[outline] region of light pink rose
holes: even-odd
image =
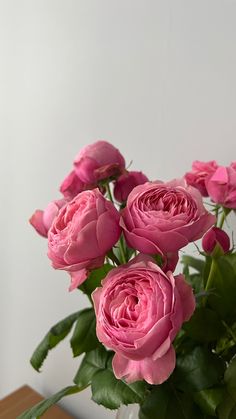
[[[70,272],[72,280],[70,290],[78,287],[86,278],[89,270],[102,265],[107,251],[118,241],[120,234],[119,220],[120,216],[118,212],[111,202],[105,199],[98,189],[84,191],[80,193],[61,210],[55,220],[48,234],[48,255],[55,269],[62,269]]]
[[[98,141],[90,145],[84,147],[77,156],[74,161],[75,170],[77,175],[83,182],[87,184],[91,184],[107,178],[113,176],[117,176],[121,174],[125,167],[125,162],[124,158],[121,154],[118,149],[111,144],[105,141]]]
[[[87,189],[93,189],[87,186],[84,182],[82,182],[76,174],[74,170],[72,170],[66,177],[63,181],[60,186],[60,191],[68,201],[72,199],[80,192]]]
[[[114,195],[116,200],[122,203],[126,201],[128,196],[135,186],[137,186],[141,184],[143,184],[148,181],[148,178],[141,172],[135,171],[131,171],[125,173],[119,177],[115,183],[114,190]]]
[[[60,199],[62,200],[57,200],[50,202],[43,212],[43,210],[41,210],[37,209],[31,217],[29,221],[30,223],[39,234],[44,237],[47,237],[48,233],[48,231],[50,228],[55,218],[58,214],[60,209],[66,204],[66,200],[64,199]]]
[[[193,186],[199,190],[202,195],[203,196],[207,198],[208,194],[205,183],[206,179],[215,172],[218,167],[218,164],[214,160],[206,162],[202,162],[197,160],[192,163],[192,171],[185,174],[185,178],[187,182],[187,184]]]
[[[138,250],[143,253],[152,254],[165,254],[169,252],[176,252],[187,244],[200,238],[215,223],[215,216],[207,212],[203,205],[201,195],[197,189],[186,185],[184,179],[179,180],[174,180],[166,183],[156,182],[149,182],[139,186],[135,187],[128,197],[126,208],[122,212],[121,223],[127,243],[130,247]]]
[[[96,329],[98,338],[105,346],[115,351],[115,355],[112,364],[115,375],[118,379],[124,379],[129,383],[144,379],[151,384],[160,384],[168,379],[175,366],[175,353],[172,343],[182,326],[183,322],[189,320],[195,309],[195,301],[191,287],[186,283],[183,275],[174,276],[170,271],[165,274],[154,262],[150,256],[140,255],[126,265],[121,266],[110,271],[106,278],[102,282],[102,287],[96,289],[92,295],[95,308],[97,323]]]
[[[210,176],[206,182],[207,191],[210,197],[215,203],[220,204],[228,208],[232,209],[236,209],[236,170],[232,166],[226,167],[220,166],[211,177]]]
[[[226,253],[229,251],[230,247],[230,239],[227,233],[223,230],[217,227],[213,227],[205,234],[202,240],[202,247],[205,252],[209,254],[211,254],[214,250],[217,244],[221,246],[223,252]]]

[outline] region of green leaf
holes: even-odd
[[[77,393],[83,390],[83,388],[79,388],[78,386],[68,386],[49,398],[45,400],[44,400],[33,407],[29,409],[20,415],[17,419],[34,419],[43,415],[51,406],[55,404],[64,397],[70,395]]]
[[[141,406],[139,414],[139,419],[182,419],[202,419],[201,413],[198,408],[194,403],[190,396],[183,393],[179,392],[172,386],[170,386],[166,383],[154,387]]]
[[[194,399],[204,413],[211,416],[217,416],[216,411],[217,407],[222,401],[225,397],[226,395],[226,391],[224,387],[215,387],[217,388],[213,388],[200,391],[201,392],[194,393]]]
[[[88,308],[81,311],[78,318],[70,343],[72,348],[74,357],[78,356],[84,352],[88,352],[96,348],[99,344],[96,334],[96,320],[94,310],[93,308]]]
[[[236,355],[231,361],[226,371],[225,372],[224,380],[227,386],[227,388],[228,392],[235,401],[236,403]]]
[[[81,363],[78,371],[73,381],[80,387],[86,387],[91,384],[93,376],[99,371],[107,368],[108,361],[111,356],[113,356],[113,352],[109,351],[106,351],[104,347],[101,346],[96,349],[90,352],[86,353]]]
[[[198,346],[191,351],[183,355],[177,356],[177,367],[174,374],[174,378],[177,388],[184,391],[188,392],[195,391],[200,391],[211,387],[216,384],[220,383],[223,377],[225,365],[223,361],[215,354],[211,352],[205,347]]]
[[[90,296],[93,291],[98,287],[102,284],[101,283],[102,279],[106,276],[111,269],[113,269],[113,266],[109,264],[104,264],[103,266],[92,271],[84,283],[79,287],[85,294]]]
[[[110,409],[118,409],[120,405],[125,405],[135,403],[141,403],[144,401],[146,390],[146,383],[140,381],[132,384],[128,384],[121,380],[116,379],[113,373],[110,369],[106,369],[96,373],[92,379],[91,391],[92,389],[92,399],[98,404]]]
[[[210,342],[215,340],[219,338],[224,331],[224,328],[216,312],[215,312],[207,308],[198,307],[195,311],[193,315],[189,321],[184,324],[184,329],[189,336],[197,341],[204,342]]]
[[[224,379],[226,385],[227,391],[227,396],[219,406],[218,410],[220,419],[235,419],[236,417],[236,355],[231,361],[228,367],[225,372]]]
[[[204,260],[195,258],[191,256],[187,255],[184,255],[181,261],[183,264],[195,269],[198,272],[202,274],[204,269],[205,264]]]
[[[215,265],[215,273],[214,278],[212,282],[212,287],[215,293],[208,297],[208,302],[211,307],[219,314],[222,319],[235,319],[236,313],[236,303],[235,305],[236,297],[236,273],[232,265],[229,261],[228,257],[223,256],[218,259],[214,261]]]
[[[50,330],[45,336],[34,352],[32,356],[30,361],[32,366],[38,371],[42,365],[47,356],[49,351],[53,348],[68,335],[74,323],[79,316],[80,312],[77,312],[70,315],[53,326]]]

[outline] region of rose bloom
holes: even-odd
[[[121,154],[118,149],[111,144],[105,141],[98,141],[90,145],[84,147],[77,156],[74,161],[75,170],[77,175],[84,183],[88,184],[92,184],[99,181],[113,176],[117,176],[121,174],[125,167],[125,162],[124,158]]]
[[[234,168],[234,163],[232,163],[231,166],[227,167],[220,166],[211,177],[210,176],[206,182],[207,191],[210,197],[215,203],[220,204],[230,209],[236,209],[236,171]]]
[[[188,172],[185,174],[185,178],[187,182],[187,184],[193,186],[199,190],[202,195],[203,196],[207,198],[208,194],[205,183],[206,179],[215,172],[218,167],[218,164],[214,160],[206,162],[202,162],[197,160],[192,163],[192,171]]]
[[[135,186],[137,186],[141,184],[143,184],[148,181],[148,178],[142,172],[134,171],[130,171],[120,176],[115,183],[114,190],[114,195],[116,200],[122,203],[126,201],[128,196]]]
[[[182,179],[165,183],[157,182],[149,182],[139,186],[135,187],[128,197],[126,208],[122,212],[121,223],[127,243],[131,248],[138,249],[140,252],[150,254],[161,254],[171,252],[175,252],[189,243],[202,237],[205,232],[215,223],[215,216],[207,212],[203,205],[201,195],[197,189],[186,185],[185,181]]]
[[[60,187],[60,191],[68,201],[72,199],[80,192],[87,189],[93,189],[87,186],[84,182],[82,182],[76,174],[74,170],[72,170],[65,178],[61,184]]]
[[[48,233],[49,230],[55,218],[58,214],[60,209],[66,204],[66,200],[64,199],[60,199],[62,200],[56,200],[49,203],[45,210],[41,210],[37,209],[31,217],[29,221],[30,223],[39,234],[44,237],[47,237]]]
[[[165,274],[149,255],[140,255],[126,265],[121,266],[110,271],[106,278],[102,282],[102,287],[96,289],[92,295],[95,308],[97,323],[96,331],[99,340],[107,347],[115,351],[112,363],[115,376],[119,379],[124,379],[129,383],[144,379],[151,384],[160,384],[169,378],[175,366],[175,353],[172,343],[182,326],[183,322],[190,318],[195,308],[195,301],[191,287],[186,283],[183,275],[174,276],[170,271]]]
[[[70,290],[78,287],[86,278],[89,270],[98,267],[102,265],[107,251],[118,241],[120,234],[119,220],[120,216],[118,212],[111,202],[105,199],[98,189],[84,191],[79,194],[60,211],[49,231],[48,238],[48,255],[52,262],[53,268],[66,270],[71,274],[72,282]]]

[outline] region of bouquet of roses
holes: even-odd
[[[149,180],[142,172],[127,171],[123,157],[114,146],[104,141],[99,141],[82,149],[74,161],[73,169],[59,187],[64,197],[50,203],[44,211],[37,210],[29,220],[36,231],[48,239],[48,256],[54,268],[67,271],[70,276],[69,290],[80,290],[88,296],[89,307],[72,314],[52,327],[35,351],[31,359],[32,365],[38,372],[49,352],[71,332],[70,344],[75,358],[83,353],[83,358],[72,384],[20,415],[21,419],[39,417],[52,405],[62,398],[91,386],[92,400],[110,409],[117,409],[122,405],[136,403],[140,405],[139,419],[186,419],[209,418],[236,419],[236,253],[228,235],[223,228],[226,224],[229,230],[230,213],[236,210],[236,162],[227,167],[219,166],[215,161],[205,162],[195,161],[190,172],[182,178],[166,182]],[[196,245],[197,258],[183,253],[182,258],[183,273],[175,273],[180,250],[190,243],[202,239],[201,248]],[[203,203],[203,198],[207,201],[208,211]]]

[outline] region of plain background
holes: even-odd
[[[151,179],[169,179],[183,175],[194,159],[210,160],[215,159],[224,165],[236,159],[236,24],[236,1],[230,0],[0,0],[0,62],[1,216],[1,270],[0,332],[1,336],[0,357],[1,382],[0,396],[4,396],[26,382],[47,396],[71,383],[80,361],[72,358],[68,342],[62,343],[46,360],[41,375],[34,372],[28,361],[33,350],[50,327],[60,319],[86,305],[87,301],[78,292],[67,293],[69,281],[66,273],[53,271],[46,256],[47,242],[39,237],[26,222],[36,208],[44,208],[49,201],[59,197],[58,186],[71,167],[73,159],[81,147],[98,139],[106,139],[118,147],[124,155],[128,164],[133,159],[133,169],[144,171]],[[64,400],[63,405],[79,419],[112,418],[115,414],[98,407],[90,401],[90,392],[86,392]]]

